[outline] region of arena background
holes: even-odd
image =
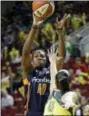
[[[24,95],[23,82],[21,74],[21,57],[23,45],[27,37],[31,27],[32,23],[32,2],[30,1],[1,1],[1,95],[1,112],[2,116],[23,116],[24,108]],[[40,39],[36,37],[35,39],[32,47],[35,48],[38,46],[42,48],[44,48],[49,49],[51,45],[55,44],[56,46],[57,44],[57,38],[55,41],[55,30],[54,26],[56,17],[60,18],[58,19],[60,20],[64,13],[70,13],[71,15],[70,19],[67,22],[66,26],[67,30],[65,34],[65,38],[66,54],[64,66],[65,69],[69,70],[70,74],[71,74],[72,78],[71,77],[73,89],[78,92],[83,100],[81,102],[86,100],[89,96],[89,2],[87,1],[55,1],[55,4],[56,8],[54,13],[52,17],[51,17],[42,25],[41,29],[41,33],[43,34],[45,33],[46,40],[43,35],[38,35],[42,37],[41,41],[38,40]],[[83,72],[81,68],[80,67],[80,72],[76,69],[74,67],[76,60],[81,60],[81,65],[85,65],[84,66]],[[7,99],[5,103],[3,103],[3,94],[7,95],[6,96],[10,95],[12,97],[11,101],[11,107],[7,107],[9,103]],[[89,103],[87,103],[88,107],[89,109]]]

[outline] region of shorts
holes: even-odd
[[[41,112],[27,112],[26,116],[43,116],[43,113]]]

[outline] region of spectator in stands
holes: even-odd
[[[1,84],[2,88],[10,88],[10,76],[8,75],[4,72],[2,72],[1,77],[2,75]]]
[[[89,114],[89,102],[83,109],[84,116],[88,116]]]
[[[88,75],[89,73],[89,63],[88,65]]]
[[[68,69],[68,72],[69,72],[71,79],[71,82],[74,81],[74,73],[73,73],[73,69],[71,68]],[[71,83],[72,84],[72,83]]]
[[[83,12],[81,17],[82,21],[82,24],[85,25],[86,25],[87,22],[86,21],[87,18],[86,13]]]
[[[14,43],[15,39],[15,34],[16,34],[14,30],[12,29],[11,25],[8,25],[7,29],[6,30],[3,38],[4,42],[4,46],[6,46],[10,49],[12,44]]]
[[[53,29],[52,24],[49,23],[48,22],[42,30],[42,34],[50,41],[54,43],[55,41],[54,42],[55,38],[55,33]]]
[[[78,81],[78,84],[84,85],[87,84],[87,79],[86,81],[87,77],[87,70],[88,70],[87,66],[83,63],[82,62],[80,58],[78,56],[75,61],[75,64],[73,65],[74,75],[75,85]]]
[[[72,26],[74,30],[76,30],[80,28],[81,22],[81,17],[79,15],[73,14],[72,18],[71,19]]]
[[[1,61],[5,63],[2,63],[3,67],[2,65],[1,72],[2,72],[1,75],[1,87],[4,89],[8,89],[10,92],[11,94],[13,91],[13,85],[12,87],[13,83],[13,79],[15,76],[15,74],[12,70],[12,68],[10,62],[6,61],[8,62],[5,61]]]
[[[83,110],[83,105],[84,107],[87,102],[85,97],[83,96],[82,95],[81,90],[79,88],[75,88],[77,89],[75,90],[77,94],[79,97],[79,101],[81,105],[81,107],[76,110],[76,116],[83,116],[84,115]]]
[[[6,45],[4,48],[4,59],[7,60],[8,58],[8,47]]]
[[[14,104],[14,100],[12,96],[8,94],[6,90],[4,89],[2,90],[1,91],[1,109],[2,109],[13,106]]]
[[[82,64],[81,58],[77,57],[75,60],[75,64],[73,65],[73,69],[75,74],[78,75],[82,72],[87,72],[87,67],[83,62]]]
[[[19,33],[19,37],[21,42],[24,43],[28,35],[29,34],[26,34],[22,29]]]
[[[39,47],[45,49],[45,50],[49,48],[52,44],[51,42],[47,37],[47,35],[43,35],[45,34],[41,31],[43,31],[43,29],[41,30],[40,31],[38,39]],[[45,33],[45,30],[44,31]],[[41,38],[41,39],[40,40],[40,38]]]
[[[87,66],[89,63],[89,54],[88,51],[85,55],[85,62]]]
[[[67,37],[69,36],[65,37],[65,43],[66,53],[65,62],[66,64],[69,60],[71,56],[72,48],[72,46],[68,39],[70,39]]]
[[[11,61],[13,64],[21,62],[21,57],[19,51],[20,50],[17,50],[14,46],[9,53]]]

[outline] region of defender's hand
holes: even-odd
[[[58,58],[57,56],[58,52],[58,48],[56,49],[54,45],[49,49],[51,50],[48,50],[48,55],[50,63],[56,63],[56,61],[63,58],[60,57],[58,60]]]
[[[56,61],[57,55],[57,51],[59,50],[55,50],[55,46],[53,45],[50,49],[49,51],[48,49],[48,55],[50,63],[53,63],[51,62]]]

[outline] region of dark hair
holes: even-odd
[[[61,91],[66,92],[70,90],[69,83],[70,80],[68,75],[67,74],[63,72],[59,72],[58,74],[57,72],[56,79],[56,84],[57,88],[63,90]]]
[[[68,92],[70,89],[69,80],[67,79],[65,79],[61,81],[60,84],[61,88],[63,92]]]

